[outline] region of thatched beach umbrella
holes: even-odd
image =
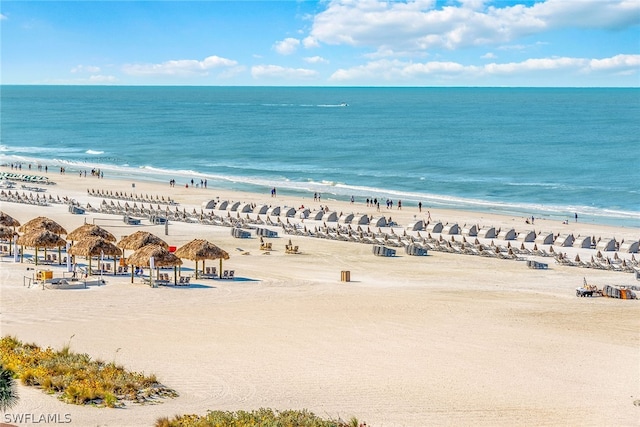
[[[202,239],[195,239],[177,249],[175,253],[178,257],[196,261],[196,280],[198,270],[197,265],[198,261],[202,260],[202,267],[204,271],[204,264],[206,259],[220,259],[220,277],[222,277],[222,259],[226,260],[229,259],[229,254],[214,244]]]
[[[114,257],[114,275],[115,273],[115,257],[123,255],[121,249],[111,242],[98,236],[88,236],[78,242],[69,249],[69,254],[75,256],[86,256],[89,260],[89,273],[91,270],[91,261],[93,256],[98,256],[105,255]]]
[[[13,237],[13,236],[17,234],[14,230],[14,229],[8,226],[2,225],[0,225],[0,239],[3,240],[7,240],[12,241]]]
[[[20,222],[15,219],[9,215],[5,213],[0,211],[0,225],[11,227],[16,227],[20,226]]]
[[[18,231],[25,233],[27,233],[32,230],[47,230],[58,235],[63,234],[68,234],[65,228],[55,221],[44,216],[40,216],[33,219],[24,224],[20,227]]]
[[[67,235],[67,240],[77,241],[83,240],[88,237],[99,237],[103,239],[108,242],[116,242],[116,237],[105,229],[97,225],[93,224],[85,224],[75,229]]]
[[[151,244],[140,248],[127,258],[126,263],[132,266],[141,266],[150,267],[150,258],[153,257],[154,261],[154,265],[157,269],[160,267],[174,267],[174,282],[175,284],[176,267],[182,265],[182,261],[179,257],[168,251],[168,248],[160,245]],[[133,284],[133,268],[131,279]]]
[[[143,231],[137,231],[130,235],[123,237],[117,244],[117,246],[123,249],[127,249],[136,250],[148,245],[155,245],[163,247],[168,249],[168,244],[163,240],[159,237],[151,233]]]
[[[49,248],[59,248],[66,245],[66,241],[59,236],[59,235],[48,230],[36,229],[26,233],[18,238],[17,243],[22,246],[35,247],[35,264],[38,265],[38,248]]]

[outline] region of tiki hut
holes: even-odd
[[[35,229],[26,233],[18,238],[17,243],[22,246],[33,247],[35,248],[35,264],[38,265],[38,248],[45,248],[45,258],[46,256],[46,248],[57,248],[60,250],[61,247],[66,245],[66,241],[57,234],[51,231],[43,229]],[[22,257],[24,253],[22,250]]]
[[[69,249],[69,254],[75,256],[85,256],[89,261],[89,272],[91,272],[91,263],[92,257],[104,255],[113,257],[114,268],[112,273],[116,274],[116,257],[122,255],[122,251],[113,243],[99,236],[92,236],[88,235],[88,236],[80,240]]]
[[[2,225],[0,225],[0,240],[4,240],[11,241],[13,240],[13,236],[17,234],[14,230],[14,229],[8,226]]]
[[[161,245],[151,244],[139,248],[131,255],[126,260],[127,265],[136,266],[150,267],[150,260],[153,256],[157,276],[159,267],[174,267],[174,284],[177,282],[176,277],[176,267],[182,265],[182,261],[179,257],[168,251],[167,247]],[[132,267],[131,277],[131,281],[133,284],[134,274],[134,270]],[[150,272],[150,277],[152,277],[152,272]]]
[[[137,250],[145,246],[150,245],[157,245],[168,249],[168,245],[165,241],[151,233],[143,231],[138,231],[130,235],[124,237],[115,245],[124,250],[128,249],[133,250]]]
[[[46,230],[58,235],[63,234],[67,234],[66,229],[59,224],[53,220],[42,216],[33,219],[24,224],[20,227],[18,231],[25,233],[27,233],[32,230]]]
[[[175,253],[178,257],[196,261],[196,266],[195,271],[197,280],[198,274],[198,261],[202,259],[202,271],[205,271],[205,260],[208,259],[212,260],[219,259],[220,261],[220,277],[222,277],[222,259],[226,260],[229,259],[229,254],[214,244],[202,239],[194,239],[177,249]]]
[[[18,221],[9,215],[5,213],[0,211],[0,225],[1,225],[9,227],[19,227],[20,225],[19,221]]]
[[[108,242],[116,242],[116,237],[112,234],[103,228],[97,225],[91,224],[85,224],[70,232],[67,236],[67,240],[75,241],[79,241],[84,239],[88,237],[99,237],[103,239]]]

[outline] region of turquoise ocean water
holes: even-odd
[[[444,207],[563,219],[578,213],[583,221],[640,227],[640,89],[453,88],[299,88],[277,87],[187,87],[1,86],[1,163],[18,162],[66,167],[68,173],[98,167],[109,177],[135,178],[136,174],[158,181],[206,179],[212,192],[216,186],[267,193],[275,185],[279,192],[309,195],[321,191],[324,200],[370,197],[400,199],[406,207],[421,201],[426,207]]]

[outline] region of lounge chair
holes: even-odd
[[[234,278],[234,270],[230,270],[228,275],[228,279],[233,280]]]
[[[229,272],[228,270],[224,270],[222,277],[222,279],[228,279],[229,277]]]

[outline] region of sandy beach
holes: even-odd
[[[181,395],[158,404],[112,409],[68,405],[36,389],[19,386],[20,401],[10,414],[70,414],[72,426],[149,426],[159,417],[187,413],[205,414],[207,410],[308,409],[321,416],[347,419],[354,416],[372,426],[474,425],[637,425],[640,413],[640,301],[605,298],[576,298],[575,291],[585,280],[596,285],[640,285],[632,273],[558,265],[553,258],[525,257],[549,263],[549,270],[528,269],[526,262],[431,251],[427,257],[408,256],[399,248],[397,257],[375,257],[369,244],[278,234],[268,255],[259,249],[259,238],[235,239],[228,227],[171,221],[166,236],[164,225],[125,225],[120,216],[89,212],[72,216],[64,203],[40,207],[2,201],[2,211],[23,222],[41,215],[54,219],[70,231],[86,222],[102,226],[119,238],[139,230],[149,231],[178,247],[195,238],[206,238],[231,254],[222,266],[235,271],[235,280],[191,279],[190,287],[150,287],[127,276],[105,276],[106,285],[76,290],[56,290],[24,285],[34,266],[5,256],[0,264],[1,335],[13,335],[23,341],[59,348],[70,342],[71,350],[118,363],[132,370],[155,374],[161,382]],[[203,201],[224,200],[263,205],[318,208],[327,205],[331,211],[390,217],[401,227],[430,216],[433,221],[488,226],[638,241],[640,229],[536,218],[533,226],[522,218],[488,214],[410,206],[378,212],[361,201],[343,201],[236,192],[148,182],[53,173],[46,174],[53,182],[44,194],[99,206],[103,199],[87,194],[87,189],[156,195],[174,199],[186,211],[200,210]],[[561,248],[571,259],[595,254],[594,249]],[[300,247],[301,254],[285,254],[287,240]],[[181,273],[190,274],[196,264],[185,259]],[[340,282],[341,271],[350,271],[351,282]],[[52,265],[54,275],[61,276],[66,266]]]

